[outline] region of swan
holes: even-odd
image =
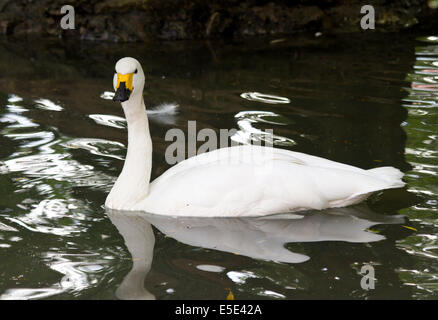
[[[105,202],[107,208],[117,210],[141,211],[162,215],[206,217],[229,217],[262,216],[288,212],[349,206],[363,201],[371,194],[380,190],[403,187],[402,172],[392,167],[383,167],[366,170],[319,157],[277,148],[252,145],[234,146],[200,154],[180,162],[169,169],[150,183],[152,163],[152,144],[146,110],[143,98],[145,75],[139,61],[130,57],[125,57],[116,62],[113,82],[115,93],[113,100],[121,103],[128,125],[128,147],[123,169],[113,186]]]

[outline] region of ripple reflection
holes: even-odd
[[[291,100],[285,97],[284,97],[256,92],[245,92],[240,95],[242,98],[251,101],[261,102],[269,104],[289,104]]]
[[[421,257],[422,262],[416,263],[416,269],[400,268],[398,272],[405,285],[414,287],[418,290],[413,295],[425,298],[424,293],[431,294],[438,288],[438,275],[435,268],[438,257],[438,240],[434,231],[438,226],[436,199],[438,195],[438,189],[433,181],[438,175],[438,168],[436,164],[438,146],[436,136],[436,131],[438,120],[438,38],[434,36],[418,38],[428,45],[422,45],[415,48],[416,59],[411,72],[407,74],[406,80],[410,82],[410,87],[406,89],[408,95],[403,100],[403,106],[408,108],[409,116],[404,127],[409,137],[406,147],[406,157],[413,167],[412,171],[405,174],[409,187],[409,191],[422,196],[425,201],[402,211],[407,214],[411,221],[419,222],[415,227],[419,229],[417,233],[399,241],[397,246],[409,254]]]
[[[231,136],[231,140],[244,144],[255,144],[261,145],[261,142],[265,142],[266,145],[275,146],[291,146],[297,143],[292,139],[274,134],[268,130],[262,130],[254,127],[254,124],[261,123],[279,125],[287,125],[287,119],[273,112],[259,111],[242,111],[235,115],[237,121],[237,125],[239,129],[235,134]]]

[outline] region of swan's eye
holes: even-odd
[[[137,74],[138,73],[138,69],[136,69],[134,73]]]
[[[117,71],[115,69],[114,73],[117,74]]]

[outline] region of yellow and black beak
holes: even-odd
[[[117,79],[116,90],[115,94],[113,98],[113,101],[118,102],[123,102],[128,100],[131,93],[132,93],[133,87],[133,73],[125,74],[123,74],[117,73]]]

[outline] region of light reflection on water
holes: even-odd
[[[254,101],[259,102],[271,104],[286,104],[290,103],[290,99],[286,97],[282,97],[274,95],[255,92],[245,92],[240,95],[241,97],[250,101]]]
[[[37,107],[45,110],[56,111],[62,111],[63,109],[61,106],[47,99],[36,99],[35,102]]]
[[[127,127],[126,120],[123,118],[118,116],[110,115],[94,114],[90,114],[89,117],[95,121],[98,124],[104,125],[120,129],[123,129]]]
[[[292,139],[276,135],[271,132],[254,127],[254,124],[268,124],[274,127],[278,125],[287,125],[287,123],[282,122],[281,116],[273,112],[261,111],[242,111],[235,115],[235,118],[239,129],[230,139],[236,142],[243,144],[248,144],[276,146],[291,146],[297,144]]]
[[[184,129],[187,121],[196,119],[203,127],[238,129],[233,139],[242,143],[271,142],[276,146],[309,153],[367,168],[374,166],[392,165],[406,169],[403,151],[412,168],[406,175],[407,189],[381,193],[362,206],[300,216],[283,216],[270,219],[177,219],[119,214],[107,217],[102,207],[106,195],[120,171],[126,148],[126,123],[119,107],[112,104],[111,78],[114,65],[102,65],[101,80],[90,74],[90,80],[84,80],[83,70],[69,82],[84,86],[73,89],[55,81],[48,86],[32,89],[36,94],[18,90],[24,79],[18,79],[11,88],[0,81],[0,187],[0,299],[89,298],[139,298],[143,299],[202,298],[224,299],[230,287],[237,299],[267,298],[278,299],[305,298],[436,298],[438,290],[437,187],[437,166],[438,44],[430,36],[426,42],[405,41],[406,52],[399,55],[411,56],[415,46],[416,61],[411,66],[408,58],[398,60],[380,52],[381,45],[367,46],[359,63],[344,56],[341,50],[315,52],[313,47],[290,58],[285,49],[279,62],[277,51],[250,58],[232,48],[232,58],[226,58],[226,50],[219,65],[197,67],[201,62],[196,59],[173,64],[167,70],[168,60],[161,60],[162,53],[144,58],[145,63],[160,66],[152,70],[145,100],[147,104],[154,147],[154,176],[161,174],[168,166],[164,161],[164,132],[175,126]],[[360,288],[360,267],[366,263],[376,267],[377,290],[365,292]],[[272,77],[257,69],[258,58],[272,65]],[[408,119],[404,118],[401,105],[408,110]],[[242,88],[264,91],[271,94],[256,93]],[[83,56],[75,62],[83,69]],[[50,91],[55,87],[60,90],[59,95]],[[403,129],[409,138],[404,142]],[[274,135],[264,131],[273,128]],[[77,89],[80,93],[69,97]]]
[[[436,231],[438,227],[438,200],[438,178],[438,144],[437,140],[438,124],[438,43],[435,37],[419,38],[429,44],[421,43],[415,48],[416,59],[412,71],[407,75],[407,79],[410,83],[410,87],[406,89],[408,96],[403,99],[404,107],[408,108],[409,116],[405,128],[409,133],[406,149],[407,160],[413,165],[413,169],[406,177],[409,187],[409,191],[425,196],[428,200],[401,211],[409,216],[411,221],[415,221],[420,227],[419,233],[398,241],[397,246],[412,255],[418,257],[415,269],[400,268],[398,272],[405,283],[418,289],[414,296],[418,298],[435,296],[438,289],[438,269],[435,264],[438,259],[438,239]]]

